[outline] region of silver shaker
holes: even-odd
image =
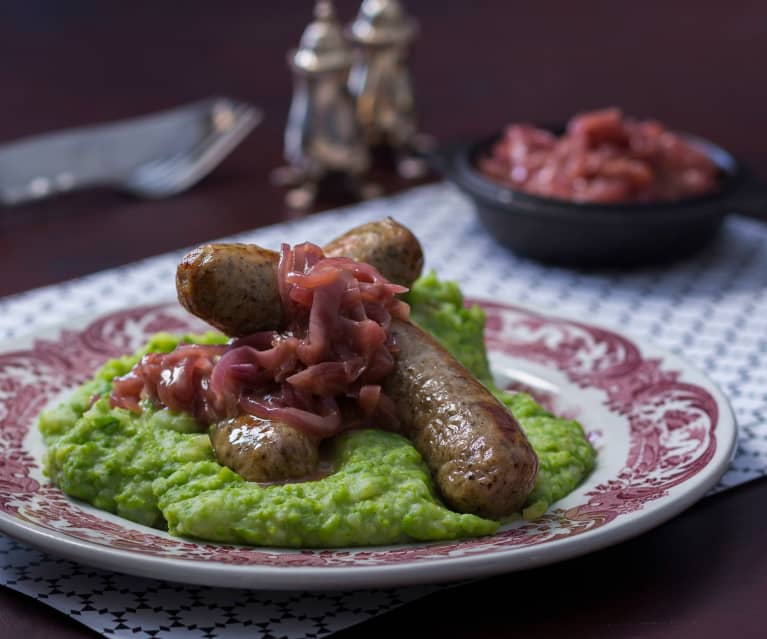
[[[294,187],[287,195],[287,204],[295,208],[305,208],[313,203],[319,184],[328,174],[337,172],[350,176],[353,180],[362,176],[371,165],[367,147],[356,117],[355,102],[347,87],[349,71],[353,61],[353,53],[338,22],[331,1],[321,0],[315,4],[314,19],[303,32],[298,49],[290,52],[288,61],[294,76],[294,91],[284,138],[284,154],[289,166],[279,170],[275,175],[276,181]]]
[[[363,0],[357,16],[348,29],[348,36],[356,48],[357,57],[349,75],[349,89],[356,99],[357,119],[363,130],[369,146],[387,145],[392,148],[400,161],[400,172],[404,173],[401,162],[428,145],[428,138],[418,133],[414,93],[409,66],[410,50],[419,30],[416,21],[406,14],[399,0]]]

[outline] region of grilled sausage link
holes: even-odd
[[[263,419],[247,414],[213,425],[210,430],[209,435],[217,461],[233,470],[247,480],[257,482],[273,482],[305,478],[315,472],[318,461],[318,442],[313,438],[287,424]]]
[[[177,269],[176,283],[179,302],[190,312],[230,336],[239,337],[265,330],[272,330],[282,325],[282,314],[277,281],[278,253],[254,245],[240,244],[208,244],[193,250],[183,258]],[[366,224],[351,230],[327,246],[324,250],[328,256],[347,256],[372,265],[392,282],[408,286],[419,276],[423,265],[423,255],[419,242],[407,228],[389,218],[383,221]]]
[[[233,243],[229,244],[209,244],[194,249],[185,256],[177,267],[176,285],[179,302],[190,312],[229,336],[241,337],[265,330],[272,330],[282,325],[282,313],[278,287],[277,273],[279,254],[255,245]]]
[[[279,254],[254,245],[240,244],[210,244],[196,249],[187,254],[178,266],[176,282],[179,301],[189,311],[230,336],[244,336],[263,330],[273,330],[282,326],[282,314],[277,281]],[[262,482],[278,481],[310,475],[316,466],[318,455],[318,441],[286,424],[274,423],[248,416],[242,416],[211,427],[210,438],[217,460],[248,480]],[[421,274],[423,255],[419,242],[408,229],[390,218],[379,222],[369,223],[351,230],[326,247],[325,251],[328,256],[346,256],[372,264],[389,280],[408,286]]]
[[[537,457],[516,420],[507,409],[448,352],[429,335],[411,323],[395,320],[392,324],[392,331],[400,351],[397,368],[384,382],[383,389],[394,401],[411,439],[430,467],[445,502],[455,510],[491,518],[497,518],[519,511],[534,486],[538,465]]]
[[[332,241],[323,248],[326,255],[334,257],[343,256],[373,265],[379,272],[391,282],[409,287],[420,275],[423,268],[423,252],[419,241],[409,229],[391,218],[373,222],[356,227]]]

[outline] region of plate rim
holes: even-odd
[[[133,575],[189,584],[236,588],[283,590],[341,590],[365,587],[382,588],[467,579],[543,566],[590,553],[632,538],[658,526],[684,511],[704,496],[719,480],[729,466],[736,450],[738,427],[730,401],[715,381],[683,356],[660,347],[650,340],[565,313],[554,313],[534,304],[509,304],[502,301],[467,296],[465,302],[519,309],[554,321],[559,320],[606,331],[627,339],[637,346],[643,357],[663,357],[664,363],[681,372],[692,371],[698,375],[713,398],[718,408],[717,447],[714,458],[694,476],[700,481],[686,490],[681,490],[690,480],[669,489],[677,494],[644,506],[636,517],[630,517],[554,542],[515,548],[501,548],[489,553],[456,557],[447,556],[403,563],[347,566],[296,566],[240,565],[214,561],[154,556],[59,535],[41,528],[36,523],[20,521],[0,510],[0,531],[21,542],[64,558],[95,567]],[[160,306],[161,304],[132,305],[89,316],[73,317],[15,340],[0,343],[0,353],[20,350],[19,343],[25,344],[126,310]],[[301,549],[263,549],[299,554]],[[360,552],[366,548],[359,548],[330,550]],[[398,545],[404,547],[429,545],[429,543]]]

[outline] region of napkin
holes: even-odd
[[[427,269],[434,268],[442,279],[457,279],[468,296],[494,299],[582,319],[642,340],[649,340],[683,357],[708,374],[731,400],[739,426],[738,452],[715,492],[767,474],[767,275],[767,226],[752,220],[731,218],[716,241],[703,252],[674,264],[631,271],[577,271],[543,265],[518,257],[496,243],[477,221],[471,203],[449,185],[439,184],[415,189],[400,195],[245,233],[226,240],[253,242],[275,249],[283,242],[313,241],[321,244],[351,227],[389,215],[412,228],[424,246]],[[33,551],[0,536],[0,583],[37,597],[109,636],[137,636],[174,637],[192,625],[204,637],[227,638],[241,636],[247,621],[248,637],[278,636],[303,637],[324,635],[431,592],[428,587],[358,593],[237,593],[233,608],[231,591],[174,585],[89,569]],[[183,250],[75,280],[0,300],[0,340],[13,339],[83,314],[96,315],[127,306],[174,299],[174,272]],[[210,607],[198,622],[195,600],[202,592]],[[287,609],[291,612],[285,621],[273,611]],[[71,587],[60,587],[61,579],[75,579]],[[122,590],[140,604],[129,606]],[[92,580],[104,588],[87,585]]]

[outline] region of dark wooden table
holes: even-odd
[[[106,3],[93,0],[10,0],[0,5],[0,141],[53,129],[137,115],[213,94],[229,94],[262,106],[267,119],[212,176],[191,192],[166,201],[138,201],[105,191],[91,191],[0,213],[0,295],[7,295],[290,217],[267,174],[281,162],[281,135],[292,86],[284,55],[297,41],[310,12],[310,2],[220,2]],[[767,101],[764,65],[767,60],[767,9],[761,3],[732,0],[728,3],[592,2],[542,1],[535,3],[422,1],[409,3],[423,26],[413,65],[424,129],[443,141],[485,134],[512,120],[562,121],[575,110],[615,104],[634,114],[649,115],[717,140],[767,179],[767,141],[764,124]],[[758,481],[704,501],[670,523],[635,540],[583,558],[531,572],[506,575],[440,593],[341,633],[339,637],[380,637],[419,632],[452,637],[767,637],[761,606],[767,595],[767,555],[763,531],[767,529],[767,481]],[[11,637],[91,637],[95,634],[41,604],[4,588],[0,593],[0,635]],[[337,1],[338,12],[347,20],[354,14],[355,2]],[[318,202],[318,210],[347,201],[333,193]],[[389,191],[408,186],[389,175],[383,179]]]

